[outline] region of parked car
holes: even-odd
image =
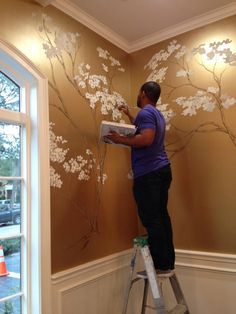
[[[21,220],[21,210],[19,206],[15,206],[11,207],[10,206],[9,204],[0,204],[0,224],[12,223],[15,224],[20,224]]]
[[[2,205],[11,204],[11,200],[9,199],[2,199],[4,200],[0,200],[0,205]]]

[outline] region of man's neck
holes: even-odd
[[[151,105],[155,107],[155,104],[154,104],[150,102],[147,102],[143,104],[142,105],[141,109],[148,105]]]

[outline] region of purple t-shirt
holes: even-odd
[[[139,134],[142,129],[155,129],[155,135],[152,145],[148,146],[137,148],[132,147],[131,152],[131,157],[133,174],[134,178],[135,178],[153,171],[161,168],[169,164],[169,160],[166,153],[164,145],[165,129],[166,125],[165,120],[162,113],[158,109],[152,105],[147,104],[144,108],[142,108],[139,112],[134,120],[134,124],[137,129],[136,134]]]

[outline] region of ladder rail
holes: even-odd
[[[127,312],[128,303],[129,299],[130,292],[133,284],[134,283],[133,278],[134,272],[136,261],[137,254],[138,250],[138,248],[139,247],[135,246],[133,251],[131,259],[130,266],[129,278],[128,283],[126,288],[125,297],[122,313],[122,314],[126,314]]]
[[[174,292],[175,296],[176,299],[178,304],[180,304],[185,305],[186,309],[186,310],[185,314],[189,314],[189,310],[185,299],[179,283],[177,278],[175,274],[168,279],[170,279],[170,283]]]
[[[158,283],[156,274],[152,258],[150,253],[149,248],[147,245],[143,245],[145,246],[141,247],[141,252],[143,259],[147,275],[148,280],[151,290],[156,309],[158,314],[167,314],[165,307],[163,296],[162,297],[160,287]]]
[[[143,296],[142,303],[141,314],[145,314],[147,301],[148,293],[148,288],[149,284],[148,279],[144,279],[144,287]]]

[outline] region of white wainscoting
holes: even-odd
[[[55,274],[52,276],[53,306],[53,314],[121,314],[125,289],[129,273],[129,267],[132,250],[122,252]],[[189,307],[191,314],[236,314],[236,255],[201,252],[180,250],[176,250],[176,272]],[[128,314],[139,314],[140,310],[142,291],[142,282],[140,281],[133,286],[129,304]],[[169,288],[165,282],[163,288],[168,309],[173,307],[174,299]],[[154,312],[148,309],[147,314]],[[140,261],[138,267],[141,268]]]

